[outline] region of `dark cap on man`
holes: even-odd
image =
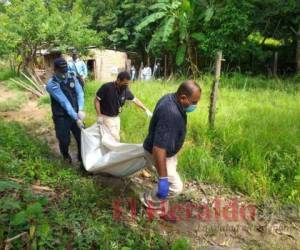
[[[126,71],[122,71],[124,72],[120,72],[117,77],[117,80],[123,81],[124,80],[131,80],[131,75]]]
[[[79,52],[75,49],[71,49],[73,50],[71,51],[73,55],[77,55],[78,53]]]
[[[57,70],[62,73],[67,73],[68,71],[68,66],[67,61],[63,58],[58,58],[54,60],[54,69]]]

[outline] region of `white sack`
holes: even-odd
[[[145,167],[146,163],[142,144],[130,144],[117,142],[110,133],[108,128],[104,125],[99,126],[97,123],[88,128],[81,130],[81,150],[83,165],[88,172],[97,173],[107,173],[117,177],[128,176],[136,172]]]

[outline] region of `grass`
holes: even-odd
[[[188,132],[185,145],[180,153],[179,162],[179,170],[186,179],[193,179],[206,182],[223,184],[249,195],[258,202],[264,202],[265,199],[274,198],[284,203],[293,203],[300,204],[300,113],[299,102],[300,98],[299,81],[287,80],[286,81],[255,77],[242,77],[239,73],[232,76],[224,76],[219,93],[215,130],[209,130],[207,123],[211,76],[204,76],[200,81],[203,88],[203,93],[198,109],[188,116]],[[144,113],[136,108],[133,104],[127,104],[121,116],[121,136],[123,141],[135,143],[142,143],[147,133],[149,121]],[[167,93],[176,91],[179,82],[172,83],[158,82],[148,82],[144,83],[136,82],[131,87],[134,94],[148,107],[153,110],[160,97]],[[88,125],[96,121],[93,103],[93,99],[96,91],[100,85],[95,82],[91,82],[86,89],[86,110],[88,114]]]
[[[179,162],[179,170],[184,178],[188,180],[194,179],[210,183],[217,183],[225,185],[249,195],[256,201],[261,203],[270,198],[277,200],[283,203],[293,203],[300,204],[300,115],[299,102],[300,96],[299,85],[300,81],[298,76],[288,79],[271,79],[264,77],[252,77],[236,73],[232,75],[223,75],[218,98],[215,130],[209,130],[207,122],[210,87],[212,80],[211,75],[205,75],[199,80],[203,89],[202,99],[197,110],[188,116],[188,132],[185,145],[180,153]],[[145,113],[138,109],[132,104],[128,103],[121,115],[121,137],[123,141],[134,143],[142,143],[147,133],[149,121]],[[131,85],[133,93],[149,107],[152,111],[160,97],[167,93],[176,91],[179,81],[171,82],[156,82],[136,82]],[[100,85],[96,82],[89,82],[85,92],[86,97],[87,125],[93,124],[96,120],[93,101],[96,92]],[[43,97],[40,101],[40,105],[50,105],[49,97]]]
[[[16,77],[16,72],[11,70],[7,68],[0,68],[0,81],[4,81],[9,79],[13,77]]]
[[[0,104],[0,112],[16,111],[19,110],[24,103],[25,101],[26,103],[26,97],[21,93],[17,93],[15,97],[9,98],[9,99],[5,101],[1,101]]]
[[[219,94],[215,130],[209,130],[207,122],[209,93],[212,77],[204,76],[200,81],[203,88],[203,94],[198,109],[189,115],[187,141],[180,153],[178,168],[184,179],[225,185],[247,194],[260,203],[270,199],[285,203],[300,204],[300,114],[299,103],[300,95],[297,78],[284,81],[237,75],[223,77]],[[140,220],[136,228],[112,220],[111,201],[118,196],[108,187],[99,187],[94,178],[83,176],[52,155],[48,146],[39,140],[30,136],[20,125],[0,120],[0,248],[3,248],[3,240],[14,236],[22,232],[30,232],[30,249],[65,249],[71,247],[75,249],[162,249],[189,249],[189,241],[181,239],[171,242],[159,236],[152,224]],[[123,141],[135,143],[142,143],[147,133],[149,121],[146,114],[131,104],[127,104],[121,116],[122,124],[121,136]],[[133,83],[131,87],[134,94],[153,110],[156,103],[162,95],[176,90],[179,82],[175,81],[170,83],[162,82]],[[86,88],[87,125],[93,124],[96,120],[93,104],[94,94],[101,84],[91,81]],[[57,195],[53,198],[33,193],[29,185],[38,181],[42,185],[52,187]],[[12,248],[17,249],[24,247],[24,242],[20,239],[13,242]],[[49,97],[44,97],[38,101],[40,105],[49,105]],[[19,184],[9,179],[12,177],[24,180],[24,184]],[[1,103],[0,108],[4,109],[5,103]]]
[[[189,243],[183,239],[173,240],[174,242],[168,242],[157,233],[151,222],[144,221],[140,217],[137,227],[132,227],[120,222],[113,220],[112,207],[112,200],[119,197],[110,191],[110,187],[100,187],[94,178],[83,176],[69,166],[65,164],[52,155],[47,145],[27,134],[24,128],[15,123],[10,123],[0,120],[0,172],[1,176],[0,183],[0,248],[4,250],[4,240],[15,236],[23,232],[29,232],[28,249],[121,249],[125,250],[136,249],[183,249],[177,247],[183,245],[188,247]],[[55,197],[33,193],[29,185],[39,180],[40,185],[48,186],[55,190]],[[11,249],[25,249],[26,241],[20,238],[12,242]],[[10,179],[11,177],[20,179],[25,182],[20,184]]]

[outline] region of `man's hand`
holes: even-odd
[[[97,119],[97,123],[98,125],[103,124],[103,116],[98,116]]]
[[[146,107],[139,99],[135,97],[132,101],[140,108],[145,111],[148,117],[152,117],[152,112],[147,108]]]
[[[81,129],[83,129],[85,127],[82,120],[78,119],[76,122],[77,126]]]
[[[82,122],[83,120],[84,122],[86,115],[84,111],[79,111],[78,113],[78,117]]]
[[[157,197],[161,199],[166,199],[168,197],[169,189],[169,185],[168,178],[166,177],[160,177],[158,183]]]
[[[153,115],[153,113],[148,109],[145,110],[145,111],[147,115],[147,116],[151,118]]]

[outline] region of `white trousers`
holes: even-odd
[[[110,117],[105,115],[101,115],[102,118],[103,116],[103,124],[99,124],[101,125],[99,126],[103,125],[102,126],[104,125],[111,134],[114,139],[118,142],[120,142],[120,117],[118,116],[114,117]]]
[[[177,155],[175,155],[175,156],[167,158],[166,161],[167,175],[170,186],[168,199],[174,197],[178,195],[182,192],[183,188],[183,183],[177,171]],[[163,201],[156,196],[157,191],[157,187],[156,186],[153,190],[140,194],[140,198],[142,202],[146,207],[150,207],[150,206],[155,209],[161,207],[161,202]],[[150,152],[145,151],[145,156],[147,161],[147,165],[152,166],[152,170],[155,164],[153,156],[149,153]]]

